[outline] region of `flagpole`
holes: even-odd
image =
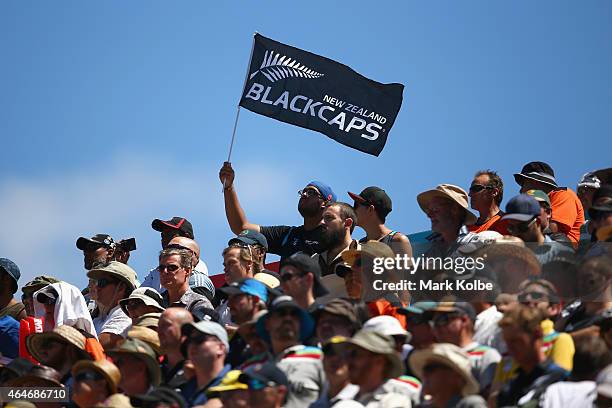
[[[235,141],[235,137],[240,111],[240,106],[238,103],[236,116],[234,125],[232,135],[227,162],[230,162],[234,143]],[[246,71],[243,86],[243,93],[245,88],[247,81],[253,54],[255,41],[255,36],[257,33],[256,31],[253,37],[252,47],[249,60]],[[242,98],[242,92],[241,95]],[[224,185],[225,188],[225,182]]]

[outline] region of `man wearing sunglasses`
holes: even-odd
[[[247,369],[240,375],[239,380],[248,385],[250,406],[260,408],[282,408],[304,407],[308,405],[291,405],[287,398],[291,394],[289,381],[284,372],[273,363],[264,363],[255,365]]]
[[[321,270],[315,258],[302,253],[296,253],[285,259],[281,262],[280,271],[280,286],[285,294],[291,296],[297,304],[303,309],[311,312],[316,309],[316,299],[324,296],[329,293],[325,287],[321,284]]]
[[[310,255],[322,252],[326,249],[321,237],[323,230],[321,225],[322,217],[326,204],[336,201],[336,195],[328,185],[319,181],[310,181],[303,190],[298,191],[299,198],[298,210],[304,221],[302,226],[272,226],[264,227],[250,222],[240,204],[234,185],[235,173],[230,162],[225,162],[219,173],[219,177],[224,188],[225,212],[231,230],[237,235],[244,230],[252,230],[263,233],[269,246],[268,252],[278,255],[283,259],[297,252],[304,252]]]
[[[182,334],[186,339],[182,347],[184,357],[193,363],[195,370],[195,377],[181,387],[181,393],[187,402],[189,407],[205,404],[208,400],[207,392],[209,388],[219,385],[226,374],[231,370],[231,366],[224,361],[230,349],[226,330],[219,323],[208,321],[201,321],[196,323],[189,323],[184,325],[181,330]]]
[[[161,286],[166,290],[162,294],[164,308],[173,307],[181,307],[185,308],[190,312],[199,307],[213,308],[211,301],[205,296],[197,293],[192,290],[189,285],[189,279],[192,272],[192,252],[185,249],[168,248],[160,251],[158,268],[160,275]]]
[[[96,301],[96,310],[92,313],[93,321],[101,345],[106,349],[112,348],[123,338],[122,335],[127,328],[131,325],[131,318],[124,313],[119,304],[120,300],[128,297],[131,293],[138,285],[135,271],[127,265],[116,261],[112,261],[105,266],[95,267],[86,274],[95,285],[95,289],[92,293],[92,299]]]
[[[604,184],[593,197],[593,204],[589,211],[589,215],[592,221],[594,232],[594,236],[597,241],[610,241],[610,237],[612,237],[612,185],[608,184]],[[607,253],[611,252],[608,248]]]
[[[510,234],[519,238],[529,244],[540,264],[543,266],[550,262],[562,259],[572,259],[574,255],[573,250],[567,246],[554,241],[548,236],[543,233],[540,216],[541,212],[541,206],[535,198],[527,194],[521,194],[512,198],[506,205],[506,214],[502,219],[507,223],[507,227]]]
[[[430,310],[434,313],[432,319],[434,335],[438,343],[451,343],[461,348],[469,357],[472,373],[480,385],[480,391],[482,395],[486,396],[492,383],[498,362],[502,359],[499,352],[493,348],[479,344],[473,340],[474,330],[474,325],[476,318],[476,313],[472,305],[466,302],[439,302],[437,306]]]
[[[269,344],[271,351],[278,366],[289,378],[291,389],[287,402],[286,407],[307,407],[318,398],[324,382],[324,374],[322,364],[322,353],[320,348],[303,345],[314,333],[314,321],[308,312],[299,307],[290,296],[279,296],[271,304],[268,313],[260,317],[256,324],[256,330],[260,337]]]
[[[495,171],[489,170],[484,170],[476,173],[469,189],[470,204],[471,208],[479,212],[479,216],[476,222],[468,227],[469,231],[477,233],[489,230],[498,232],[504,235],[508,234],[506,228],[500,220],[504,213],[499,207],[503,199],[503,181]]]

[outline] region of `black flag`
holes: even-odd
[[[364,77],[347,66],[321,56],[283,44],[256,34],[249,70],[240,102],[240,106],[257,113],[285,122],[320,132],[347,146],[378,156],[382,150],[401,106],[403,88],[402,84],[382,84]]]

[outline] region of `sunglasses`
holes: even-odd
[[[142,305],[144,305],[144,302],[139,300],[131,300],[126,303],[126,307],[128,310],[132,310],[137,308]]]
[[[323,196],[315,190],[310,188],[308,189],[303,189],[298,191],[298,195],[301,197],[309,198],[312,197],[317,197],[321,199],[323,199]]]
[[[301,313],[297,310],[292,308],[283,308],[273,312],[276,316],[281,317],[289,316],[299,318]]]
[[[610,215],[610,211],[592,210],[591,208],[590,212],[591,218],[594,221],[598,221],[602,220],[606,218]]]
[[[535,218],[530,221],[516,224],[509,224],[507,227],[508,231],[512,234],[519,234],[527,232],[531,226],[535,223],[536,219],[537,218]]]
[[[187,338],[187,343],[201,344],[206,341],[212,339],[218,339],[214,336],[202,333],[198,333]]]
[[[250,390],[258,391],[262,390],[267,387],[275,387],[278,385],[272,381],[264,382],[258,379],[249,379],[247,384]]]
[[[428,318],[423,314],[419,315],[413,314],[408,314],[407,316],[406,314],[406,319],[407,325],[417,325],[426,324],[429,322],[429,318]]]
[[[442,314],[434,315],[434,316],[432,320],[434,326],[437,327],[444,326],[448,324],[453,320],[457,318],[461,317],[461,315],[456,313],[440,313]]]
[[[94,280],[95,285],[99,288],[103,288],[109,285],[113,285],[118,283],[118,281],[112,279],[106,278],[102,278],[100,279]]]
[[[473,193],[477,193],[483,190],[488,189],[494,189],[492,188],[494,187],[485,185],[477,184],[473,184],[469,187],[469,191]]]
[[[105,379],[103,375],[97,372],[93,371],[82,371],[78,373],[77,373],[74,378],[76,382],[84,381],[88,380],[95,381],[99,380],[103,380]]]
[[[158,266],[158,270],[161,272],[165,270],[168,270],[169,272],[173,272],[177,271],[180,267],[179,265],[171,264],[161,264]]]
[[[305,274],[303,273],[295,273],[297,274],[289,273],[285,273],[280,275],[280,280],[283,282],[288,282],[295,278],[297,278],[305,276]]]
[[[528,292],[522,293],[518,295],[518,301],[522,303],[529,301],[536,300],[540,300],[548,297],[549,296],[545,293],[534,291],[530,292]]]

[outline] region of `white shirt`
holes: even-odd
[[[118,305],[111,309],[108,314],[104,316],[100,315],[93,319],[93,323],[97,333],[99,335],[103,333],[109,333],[122,336],[125,331],[132,323],[131,318],[125,314],[119,305]]]
[[[540,401],[541,407],[546,408],[568,407],[575,408],[592,408],[597,395],[596,387],[596,383],[592,381],[570,382],[564,381],[551,384],[546,390]]]
[[[146,287],[150,287],[155,289],[161,293],[164,289],[161,287],[159,271],[157,267],[152,269],[149,273],[144,279],[141,286]],[[200,259],[193,271],[193,273],[201,273],[208,276],[208,270],[207,266],[204,261]]]

